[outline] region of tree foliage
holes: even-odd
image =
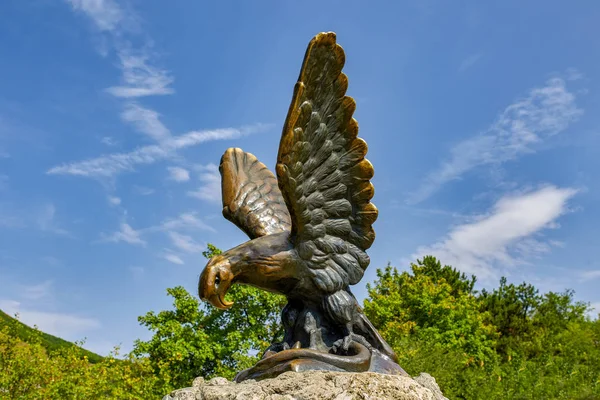
[[[28,342],[22,341],[11,326],[4,326],[0,331],[0,399],[34,399],[38,400],[57,399],[136,399],[157,398],[162,394],[157,389],[157,380],[148,362],[131,356],[124,360],[118,358],[118,348],[112,354],[95,363],[91,363],[85,355],[82,356],[79,348],[73,345],[50,350],[44,346],[44,335],[29,332]]]
[[[385,269],[377,271],[377,280],[374,286],[368,285],[369,298],[365,300],[364,309],[367,316],[379,329],[382,335],[393,347],[401,343],[409,336],[426,342],[435,343],[447,348],[464,354],[465,362],[479,362],[493,359],[496,334],[493,326],[486,322],[486,313],[480,313],[478,300],[473,294],[474,277],[469,278],[448,266],[441,267],[440,263],[433,257],[426,257],[411,265],[412,273],[404,272],[400,273],[389,265]]]
[[[411,272],[400,272],[388,265],[385,269],[377,271],[377,282],[368,286],[369,298],[365,300],[365,312],[396,351],[403,367],[413,375],[425,371],[435,376],[446,396],[452,399],[600,399],[600,320],[592,321],[585,316],[589,306],[575,301],[573,291],[568,290],[563,293],[550,292],[542,295],[530,284],[509,284],[503,277],[497,290],[474,292],[475,277],[468,278],[451,267],[443,266],[434,257],[426,257],[411,266]]]
[[[514,348],[518,348],[523,341],[529,339],[534,332],[533,319],[533,315],[535,311],[539,306],[542,299],[537,289],[529,284],[523,283],[519,285],[512,284],[507,284],[506,277],[501,277],[499,288],[489,292],[483,289],[480,298],[482,312],[487,312],[488,321],[495,326],[500,336],[498,343],[497,349],[500,354],[505,355],[512,354]]]

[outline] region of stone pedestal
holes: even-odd
[[[368,372],[355,373],[341,372],[309,371],[301,373],[291,372],[283,373],[275,378],[258,381],[248,380],[236,384],[223,378],[216,378],[206,381],[202,378],[198,378],[193,382],[193,387],[176,390],[163,398],[163,400],[340,400],[368,399],[377,400],[447,400],[441,392],[434,378],[427,374],[423,373],[416,377],[412,378],[400,375],[390,375]]]

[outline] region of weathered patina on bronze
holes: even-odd
[[[223,215],[246,233],[251,240],[212,258],[203,271],[199,283],[199,296],[224,310],[232,305],[224,298],[231,285],[236,283],[249,285],[285,295],[289,301],[281,313],[285,334],[283,342],[272,344],[255,366],[238,374],[237,381],[272,377],[286,371],[323,370],[406,374],[397,364],[396,355],[363,313],[349,286],[359,283],[370,261],[366,251],[373,243],[375,234],[372,226],[378,215],[378,209],[370,202],[375,192],[370,180],[375,172],[366,157],[367,143],[358,136],[358,124],[352,116],[355,109],[355,100],[345,95],[349,80],[342,71],[345,60],[344,50],[336,43],[336,33],[319,33],[312,39],[308,47],[283,129],[276,166],[277,178],[253,155],[236,148],[227,149],[221,160],[220,169],[222,179]]]

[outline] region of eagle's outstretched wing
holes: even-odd
[[[376,236],[372,226],[378,215],[377,208],[370,202],[375,190],[370,182],[374,172],[372,165],[365,157],[367,150],[366,142],[358,137],[358,123],[352,118],[356,102],[345,94],[348,82],[346,75],[341,72],[345,59],[343,49],[336,42],[335,33],[319,33],[309,44],[283,130],[276,168],[279,186],[287,204],[292,220],[292,239],[299,255],[308,267],[315,284],[323,291],[334,292],[360,281],[370,261],[365,251],[370,247]]]
[[[222,157],[219,168],[222,179],[223,216],[241,229],[252,239],[262,236],[284,231],[289,231],[291,226],[290,216],[279,188],[275,177],[272,172],[253,155],[245,152],[238,148],[229,148]]]

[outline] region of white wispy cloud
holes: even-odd
[[[190,253],[196,253],[200,252],[205,249],[205,246],[195,242],[191,236],[181,234],[173,231],[169,231],[168,233],[171,240],[174,246],[183,251]]]
[[[126,122],[133,124],[138,131],[146,135],[156,141],[160,142],[171,137],[171,133],[162,123],[159,118],[160,114],[153,110],[145,108],[138,104],[131,102],[126,105],[124,110],[121,115],[122,119]]]
[[[120,229],[112,234],[107,236],[105,234],[101,241],[114,242],[116,243],[121,242],[125,242],[130,244],[137,245],[146,246],[146,241],[142,239],[140,231],[134,229],[127,223],[124,222],[120,224]]]
[[[167,169],[169,173],[170,179],[177,182],[182,182],[189,181],[190,177],[189,171],[187,169],[179,167],[167,167]]]
[[[137,36],[147,37],[134,27],[138,17],[130,7],[125,7],[115,0],[66,0],[75,11],[85,14],[97,28],[109,37],[119,60],[119,65],[122,75],[122,85],[106,88],[108,92],[117,97],[132,98],[173,93],[173,89],[168,87],[172,81],[168,72],[152,64],[152,45],[149,39],[143,40],[146,44],[139,48],[135,48],[130,39]],[[134,165],[151,163],[169,156],[177,147],[177,143],[173,141],[164,145],[153,145],[139,148],[127,153],[117,153],[77,163],[67,164],[50,169],[49,173],[62,173],[85,176],[104,177],[111,176],[121,171],[133,169]],[[126,102],[121,117],[125,122],[133,124],[138,131],[161,143],[171,137],[170,131],[159,121],[159,114],[134,102]],[[112,138],[104,138],[103,143],[113,145]]]
[[[110,154],[82,161],[68,163],[56,166],[47,171],[48,174],[56,174],[75,175],[94,178],[102,178],[111,177],[125,171],[134,171],[136,166],[152,164],[175,156],[178,150],[198,145],[209,141],[233,139],[252,133],[265,131],[271,125],[258,124],[238,129],[231,128],[197,131],[192,131],[182,135],[172,137],[159,144],[143,146],[130,152]]]
[[[118,144],[116,140],[115,142],[115,139],[109,136],[105,136],[100,140],[102,144],[104,144],[107,146],[112,147],[117,145]]]
[[[59,337],[73,340],[84,333],[101,327],[100,323],[97,319],[79,316],[67,313],[61,313],[40,311],[27,308],[22,306],[20,302],[12,300],[0,300],[0,309],[11,315],[18,314],[20,321],[30,326],[36,325],[42,331]]]
[[[558,188],[554,186],[546,186],[536,190],[503,197],[497,202],[489,213],[475,217],[475,221],[454,227],[443,239],[433,245],[420,247],[410,259],[420,258],[426,255],[434,255],[443,262],[468,273],[472,273],[481,278],[496,278],[497,268],[512,266],[524,263],[529,258],[551,250],[551,243],[535,237],[543,230],[557,227],[556,220],[568,211],[568,202],[578,191],[571,188]]]
[[[585,78],[584,74],[577,69],[575,68],[568,68],[566,72],[566,79],[572,81],[576,81]]]
[[[267,130],[271,125],[258,124],[248,127],[193,131],[174,137],[169,130],[160,120],[160,114],[139,104],[136,99],[146,96],[173,94],[174,90],[171,86],[174,80],[169,71],[158,66],[151,39],[141,30],[140,19],[131,8],[116,0],[66,0],[76,12],[85,14],[102,34],[103,39],[102,54],[108,55],[108,48],[113,49],[118,59],[118,67],[121,72],[121,83],[106,89],[111,95],[126,99],[121,116],[123,121],[133,125],[135,129],[156,142],[130,151],[107,154],[85,160],[65,163],[50,168],[46,173],[83,176],[103,180],[114,177],[120,173],[134,171],[138,166],[147,165],[177,157],[180,150],[214,140],[234,139],[243,135]],[[190,195],[213,201],[217,200],[214,194],[209,191],[214,187],[212,172],[207,172],[199,177],[204,186]],[[171,178],[180,182],[189,180],[189,172],[183,168],[171,167],[169,171]],[[115,144],[111,137],[104,137],[101,142],[110,146]],[[143,43],[137,47],[132,43]],[[117,239],[122,240],[121,236],[117,235]],[[144,191],[145,195],[151,191]]]
[[[481,53],[477,53],[469,56],[463,60],[459,66],[458,70],[459,72],[463,72],[470,68],[474,65],[482,58],[482,54]]]
[[[118,52],[122,74],[123,85],[115,86],[107,88],[106,91],[116,97],[127,98],[135,98],[147,96],[164,95],[173,94],[175,90],[168,86],[174,81],[167,70],[151,65],[151,55],[145,50],[133,50],[129,48],[121,48]]]
[[[168,71],[159,67],[154,64],[151,41],[147,39],[145,45],[140,48],[134,48],[127,36],[141,36],[138,22],[139,18],[130,7],[124,7],[114,0],[66,0],[75,11],[84,13],[92,22],[94,26],[102,32],[108,35],[119,60],[119,67],[122,73],[122,84],[107,88],[106,91],[114,96],[122,98],[136,98],[146,96],[173,94],[174,90],[169,85],[174,81]],[[107,42],[104,38],[101,53],[107,56]]]
[[[202,184],[198,189],[187,193],[190,196],[206,201],[219,203],[221,200],[221,178],[217,165],[211,163],[204,166],[200,165],[195,168],[200,172],[199,179]]]
[[[121,204],[121,200],[119,197],[113,196],[108,196],[108,200],[109,204],[114,205],[112,206],[117,206]]]
[[[119,230],[108,235],[103,233],[99,242],[125,242],[134,245],[146,246],[147,242],[143,238],[143,236],[159,232],[167,233],[172,240],[176,237],[179,245],[186,246],[191,250],[195,244],[190,237],[176,232],[179,230],[188,231],[203,230],[215,232],[214,228],[204,222],[194,212],[180,213],[177,217],[166,219],[159,224],[141,229],[135,229],[123,221],[120,225]],[[183,243],[189,238],[188,243]]]
[[[152,194],[155,193],[155,190],[151,188],[146,187],[137,185],[134,185],[132,189],[135,193],[143,196],[147,196]]]
[[[174,218],[169,218],[164,221],[160,224],[146,229],[144,230],[149,232],[156,231],[167,231],[191,229],[193,230],[197,229],[210,231],[215,232],[214,228],[207,224],[199,218],[195,212],[189,212],[183,213]]]
[[[545,86],[532,89],[527,96],[508,106],[485,132],[459,143],[451,149],[451,157],[426,178],[419,189],[409,196],[408,202],[413,204],[424,200],[437,191],[440,187],[448,182],[459,178],[464,174],[474,168],[483,165],[500,164],[514,159],[525,154],[535,152],[535,146],[547,138],[566,130],[570,124],[578,119],[584,113],[575,103],[575,95],[568,91],[563,80],[559,78],[552,78],[546,82]]]
[[[94,24],[99,30],[104,31],[113,32],[119,29],[119,25],[122,24],[126,16],[123,10],[116,1],[110,0],[65,0],[77,11],[82,12],[93,21]]]
[[[184,262],[178,255],[171,253],[167,252],[162,255],[163,258],[168,261],[175,264],[182,265],[184,264]]]

